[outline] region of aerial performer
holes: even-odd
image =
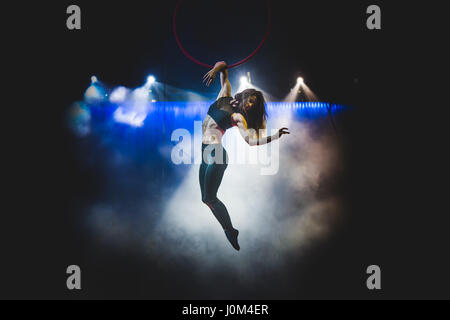
[[[225,206],[217,196],[217,192],[228,164],[228,154],[222,144],[222,138],[226,130],[233,127],[237,127],[241,135],[250,146],[254,146],[266,144],[278,139],[283,135],[289,133],[287,128],[281,128],[272,136],[264,136],[267,116],[265,99],[262,92],[254,89],[247,89],[233,96],[231,94],[231,85],[228,78],[228,68],[224,60],[216,63],[212,69],[204,75],[204,81],[208,87],[220,72],[221,88],[216,101],[210,107],[202,125],[202,161],[199,172],[199,178],[202,200],[210,209],[222,227],[228,240],[235,250],[240,250],[238,239],[239,231],[233,227],[230,216]]]

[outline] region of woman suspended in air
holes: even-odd
[[[226,130],[234,126],[238,128],[241,135],[250,146],[265,144],[280,138],[284,134],[289,134],[288,128],[280,128],[277,133],[268,137],[262,137],[261,132],[266,128],[266,117],[265,100],[262,93],[254,89],[247,89],[237,94],[233,98],[231,94],[231,87],[228,77],[228,72],[226,63],[222,61],[216,63],[214,67],[205,75],[203,80],[208,87],[220,71],[221,89],[217,99],[210,107],[202,125],[203,132],[202,143],[202,163],[200,167],[199,178],[202,200],[210,209],[223,228],[226,236],[234,249],[239,250],[238,237],[239,231],[233,227],[229,214],[225,206],[217,197],[217,192],[227,166],[228,157],[226,151],[222,145],[222,137]]]

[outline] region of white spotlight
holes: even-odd
[[[91,78],[91,82],[92,84],[97,82],[98,80],[96,76],[94,74]]]
[[[147,79],[147,83],[145,84],[149,85],[153,84],[156,80],[154,76],[148,76]]]
[[[244,85],[248,83],[248,81],[247,77],[243,76],[240,78],[240,81],[241,85]]]
[[[304,83],[304,79],[302,77],[298,77],[297,79],[297,83],[301,85],[305,84]]]

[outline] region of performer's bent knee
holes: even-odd
[[[218,201],[218,198],[217,197],[213,198],[204,196],[203,198],[202,196],[202,202],[209,206],[212,205]]]

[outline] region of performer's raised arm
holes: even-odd
[[[205,82],[208,87],[214,80],[218,72],[220,72],[221,84],[221,89],[217,98],[218,99],[222,97],[231,97],[231,85],[228,78],[228,72],[227,65],[225,61],[220,61],[215,64],[215,65],[209,72],[205,74],[203,78],[203,82],[207,81]]]

